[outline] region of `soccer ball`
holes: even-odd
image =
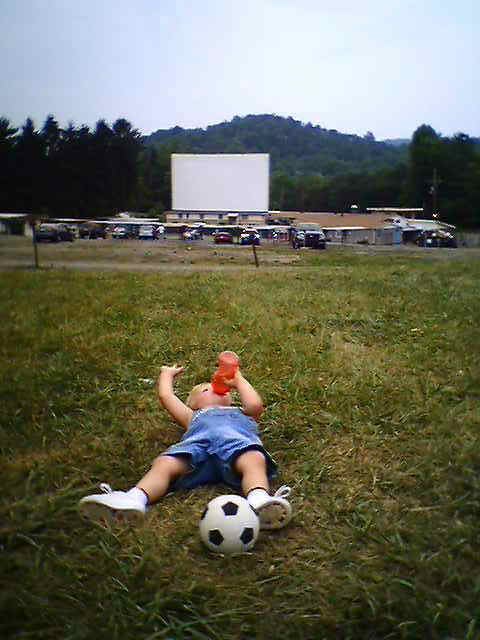
[[[199,525],[201,539],[208,549],[218,553],[227,554],[243,553],[252,549],[258,537],[260,527],[259,518],[247,500],[237,495],[222,495],[210,501],[202,514]]]

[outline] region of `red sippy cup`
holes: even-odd
[[[226,395],[231,390],[229,386],[224,383],[224,380],[233,378],[239,368],[239,358],[236,353],[229,351],[224,351],[219,355],[218,362],[218,367],[213,375],[211,383],[212,383],[212,388],[215,393],[219,395]]]

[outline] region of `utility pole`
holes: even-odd
[[[259,260],[257,255],[255,243],[253,241],[252,246],[253,253],[254,255],[255,265],[258,269],[259,265]]]
[[[34,266],[37,270],[39,267],[38,249],[37,245],[36,230],[37,221],[34,215],[29,215],[27,219],[32,231],[32,240],[34,251]]]
[[[437,219],[439,218],[438,205],[438,187],[441,181],[438,177],[437,170],[435,167],[433,171],[432,183],[430,189],[430,193],[432,196],[432,217]]]
[[[35,269],[39,269],[38,249],[36,233],[36,224],[34,221],[32,231],[32,238],[34,250],[34,261]]]

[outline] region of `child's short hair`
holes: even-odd
[[[186,403],[187,406],[193,409],[192,404],[198,392],[203,391],[205,387],[205,385],[209,385],[211,383],[205,382],[196,385],[192,388],[187,398]]]

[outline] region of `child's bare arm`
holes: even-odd
[[[168,366],[163,366],[159,377],[157,386],[159,402],[164,407],[177,423],[187,429],[190,423],[193,413],[194,412],[176,396],[173,389],[173,382],[176,376],[184,372],[184,367]]]
[[[239,394],[244,413],[256,419],[258,419],[263,412],[264,408],[262,400],[259,394],[242,374],[238,370],[235,376],[232,380],[225,380],[226,384],[236,389]]]

